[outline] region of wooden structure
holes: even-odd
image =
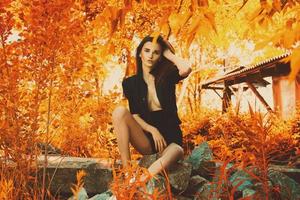
[[[255,95],[269,112],[273,112],[274,110],[267,102],[262,95],[255,88],[264,86],[271,84],[263,79],[267,77],[272,77],[273,98],[274,102],[274,107],[278,113],[282,115],[282,112],[284,107],[283,100],[282,91],[288,89],[290,94],[295,98],[289,100],[294,100],[293,104],[296,105],[297,102],[300,102],[300,76],[298,75],[294,83],[290,84],[286,84],[288,81],[287,77],[291,70],[290,66],[290,62],[286,63],[282,62],[282,58],[283,59],[290,55],[290,53],[284,54],[248,67],[241,66],[231,71],[220,77],[214,78],[209,80],[202,84],[202,89],[212,89],[221,97],[222,101],[222,109],[224,113],[231,103],[231,97],[233,93],[237,89],[235,85],[243,83],[246,85],[243,89],[251,89]],[[220,95],[218,91],[220,91],[224,94]]]

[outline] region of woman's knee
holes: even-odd
[[[179,145],[175,143],[173,143],[169,144],[173,146],[172,147],[178,156],[183,157],[184,153],[184,152],[183,148]]]
[[[129,113],[128,109],[123,106],[120,106],[116,107],[112,113],[112,118],[113,122],[117,122],[123,119],[124,119],[124,118],[128,113],[129,115]]]

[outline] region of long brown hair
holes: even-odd
[[[164,40],[162,36],[158,36],[157,41],[157,42],[161,47],[161,55],[159,59],[153,68],[150,72],[155,78],[158,84],[163,82],[165,77],[171,72],[176,69],[176,68],[172,62],[163,56],[163,52],[168,48],[174,53],[173,49],[170,49],[169,46]],[[143,47],[145,43],[150,41],[151,42],[153,41],[154,37],[150,36],[146,36],[140,43],[137,48],[136,51],[136,59],[137,75],[138,75],[142,76],[143,72],[142,67],[142,61],[140,56],[139,56]]]

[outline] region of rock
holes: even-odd
[[[256,191],[249,188],[245,188],[247,189],[244,189],[242,194],[243,196],[243,198],[248,197],[249,197],[253,196],[256,192]]]
[[[168,175],[170,183],[174,192],[177,193],[181,193],[185,191],[188,186],[192,170],[192,166],[188,163],[183,162],[179,162],[173,165],[172,165],[168,171],[169,173]]]
[[[214,162],[212,161],[213,159],[213,157],[211,149],[209,147],[207,142],[204,142],[202,143],[194,149],[189,157],[187,157],[186,162],[190,163],[192,166],[192,175],[199,175],[209,180],[211,180],[215,171],[216,166]]]
[[[223,181],[224,174],[227,178],[228,177],[233,174],[237,171],[234,167],[234,164],[232,163],[216,162],[216,168],[212,183],[217,183],[222,182],[223,185],[224,183],[224,179]],[[227,173],[225,174],[222,173]],[[220,179],[222,180],[219,180]]]
[[[172,188],[172,189],[175,193],[182,192],[187,188],[192,169],[192,166],[188,163],[180,161],[170,166],[170,167],[167,171],[168,176],[170,184]],[[149,166],[159,158],[158,154],[153,154],[151,155],[146,155],[140,160],[139,165],[142,167],[148,168]]]
[[[50,154],[52,155],[56,155],[61,154],[61,150],[60,149],[55,147],[50,144],[45,143],[41,142],[37,143],[38,150],[39,149],[40,149],[42,154],[45,154],[46,149],[47,150],[47,154],[50,155]]]
[[[181,195],[179,196],[173,197],[174,200],[192,200],[192,198],[186,197]]]
[[[297,183],[297,182],[290,178],[286,175],[280,172],[274,171],[275,170],[270,170],[268,176],[269,174],[269,179],[271,180],[273,187],[279,187],[280,191],[280,195],[281,199],[285,199],[296,200],[300,199],[300,184]]]
[[[299,169],[300,169],[300,158],[298,158],[295,163],[294,166]]]
[[[279,198],[274,198],[275,196],[274,191],[272,191],[273,186],[271,181],[268,181],[266,182],[268,191],[265,190],[267,189],[263,187],[265,187],[263,182],[259,181],[255,183],[253,188],[252,189],[256,191],[255,194],[255,198],[262,199],[264,199],[266,196],[266,192],[268,193],[269,199],[281,199]]]
[[[149,194],[153,194],[154,190],[157,189],[158,189],[158,191],[166,193],[167,188],[166,181],[165,177],[161,176],[162,175],[157,175],[156,177],[149,180],[146,185],[146,192]]]
[[[207,142],[203,142],[192,151],[191,155],[187,158],[187,162],[190,162],[192,165],[194,170],[200,167],[202,161],[209,161],[213,159],[213,157],[211,149],[209,147]]]
[[[195,195],[194,200],[201,200],[216,199],[212,197],[211,196],[211,184],[207,183],[204,184],[204,185],[200,187]]]
[[[195,196],[196,194],[197,193],[203,189],[201,188],[205,185],[203,184],[207,184],[208,182],[206,179],[198,175],[191,177],[187,188],[183,194],[186,196],[191,197]]]
[[[233,195],[235,199],[237,199],[241,198],[245,189],[248,188],[252,189],[253,185],[254,187],[254,182],[252,178],[249,174],[242,170],[236,170],[232,163],[217,163],[218,167],[216,171],[211,186],[210,184],[211,192],[211,197],[209,198],[218,198],[218,196],[223,195],[228,195],[228,189],[235,187],[235,191]],[[258,173],[256,172],[258,170],[249,168],[253,173]]]
[[[110,182],[112,181],[112,171],[110,167],[110,164],[107,160],[91,158],[68,157],[56,156],[48,156],[48,164],[46,170],[46,186],[49,190],[51,194],[58,194],[61,196],[71,196],[72,194],[71,190],[72,184],[76,184],[76,173],[80,170],[84,170],[87,174],[84,178],[84,186],[86,191],[89,195],[93,195],[98,194],[107,190]],[[38,160],[39,169],[38,174],[39,181],[41,184],[43,169],[44,156],[39,156]]]
[[[139,162],[139,166],[142,167],[146,168],[151,167],[149,166],[159,158],[158,154],[152,154],[150,155],[145,155],[141,158]]]
[[[252,179],[250,175],[244,171],[240,170],[237,170],[229,179],[229,180],[231,183],[233,187],[234,187],[238,186],[236,190],[238,191],[242,191],[246,189],[247,188],[253,187],[253,183]]]
[[[298,168],[292,168],[288,166],[271,165],[269,167],[270,170],[274,170],[282,173],[286,175],[294,180],[299,184],[300,184],[300,169]]]
[[[148,194],[152,194],[155,188],[158,188],[160,192],[161,191],[165,191],[166,189],[166,180],[163,176],[159,175],[156,175],[155,178],[153,178],[147,182],[146,187],[147,192]],[[157,154],[152,154],[150,155],[145,155],[140,159],[139,163],[138,163],[140,167],[147,168],[149,168],[151,164],[155,162],[159,157],[159,155]]]
[[[103,193],[99,194],[98,194],[87,200],[105,200],[109,199],[112,195],[111,191],[109,190]]]
[[[73,196],[68,199],[69,200],[87,200],[88,198],[88,196],[86,190],[82,187],[76,196],[76,197]]]

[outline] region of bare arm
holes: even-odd
[[[183,77],[184,77],[188,76],[191,72],[192,71],[191,67],[191,63],[188,61],[184,59],[179,57],[174,54],[168,49],[166,49],[163,53],[163,54],[165,57],[176,65],[179,71],[179,75]]]

